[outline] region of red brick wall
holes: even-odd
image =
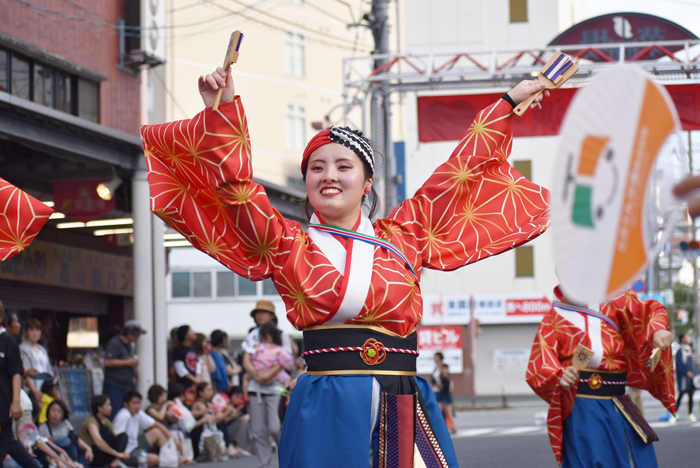
[[[100,84],[100,124],[135,135],[139,135],[139,89],[139,78],[117,69],[119,58],[119,37],[117,29],[64,18],[51,13],[39,11],[15,0],[0,0],[0,31],[6,34],[99,72],[108,78]],[[72,16],[106,24],[117,25],[117,19],[123,17],[122,8],[123,2],[135,2],[139,0],[27,0],[27,3]]]

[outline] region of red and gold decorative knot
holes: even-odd
[[[371,366],[379,364],[385,360],[386,356],[386,351],[384,345],[380,342],[373,338],[369,338],[364,344],[362,348],[363,348],[360,354],[362,359],[364,363]]]
[[[582,383],[587,383],[591,389],[596,390],[600,388],[604,385],[626,385],[627,381],[604,381],[600,375],[596,373],[591,375],[588,379],[580,379],[579,381]]]

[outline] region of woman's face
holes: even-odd
[[[101,407],[98,408],[100,414],[104,416],[109,416],[112,412],[112,407],[111,402],[108,398]]]
[[[213,389],[211,385],[207,385],[202,391],[200,394],[200,398],[201,398],[206,401],[209,401],[213,396]]]
[[[310,155],[307,167],[306,178],[307,195],[312,206],[325,220],[336,220],[348,218],[353,215],[358,216],[365,190],[371,187],[373,178],[365,179],[363,163],[353,151],[338,143],[329,143],[317,149]]]
[[[21,325],[17,316],[13,315],[11,319],[10,328],[9,333],[12,335],[19,335],[21,330]]]
[[[165,403],[167,396],[165,392],[163,392],[158,399],[157,402],[158,405],[163,405],[161,404]]]
[[[53,404],[49,410],[47,416],[49,421],[52,425],[56,425],[60,423],[63,419],[64,414],[62,408],[57,404]]]
[[[34,343],[38,342],[41,338],[41,330],[39,329],[31,328],[33,329],[28,329],[26,335],[27,339],[31,342]]]

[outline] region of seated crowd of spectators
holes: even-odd
[[[69,408],[62,399],[58,381],[46,350],[41,344],[42,325],[36,318],[30,318],[25,322],[24,339],[19,346],[23,369],[21,406],[22,415],[13,425],[14,438],[5,461],[6,466],[27,468],[140,467],[161,465],[164,450],[180,464],[257,455],[261,466],[269,465],[272,452],[278,442],[288,394],[294,378],[306,368],[301,358],[294,359],[297,349],[296,344],[278,329],[273,303],[262,300],[251,313],[255,325],[242,345],[242,351],[236,360],[230,353],[231,344],[226,332],[214,330],[208,338],[185,325],[172,330],[167,390],[163,385],[152,385],[145,398],[136,390],[138,358],[133,346],[144,332],[136,321],[127,321],[118,336],[113,337],[105,347],[103,394],[92,396],[91,414],[76,430],[71,423]],[[21,328],[18,317],[10,313],[5,319],[7,330],[19,335]]]

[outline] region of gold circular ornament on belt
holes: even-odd
[[[590,376],[588,383],[590,388],[594,390],[601,388],[603,384],[603,380],[599,374],[594,374]]]
[[[363,349],[360,354],[362,359],[364,363],[370,366],[379,364],[385,360],[386,356],[386,351],[384,345],[380,342],[373,338],[369,338],[363,345]]]

